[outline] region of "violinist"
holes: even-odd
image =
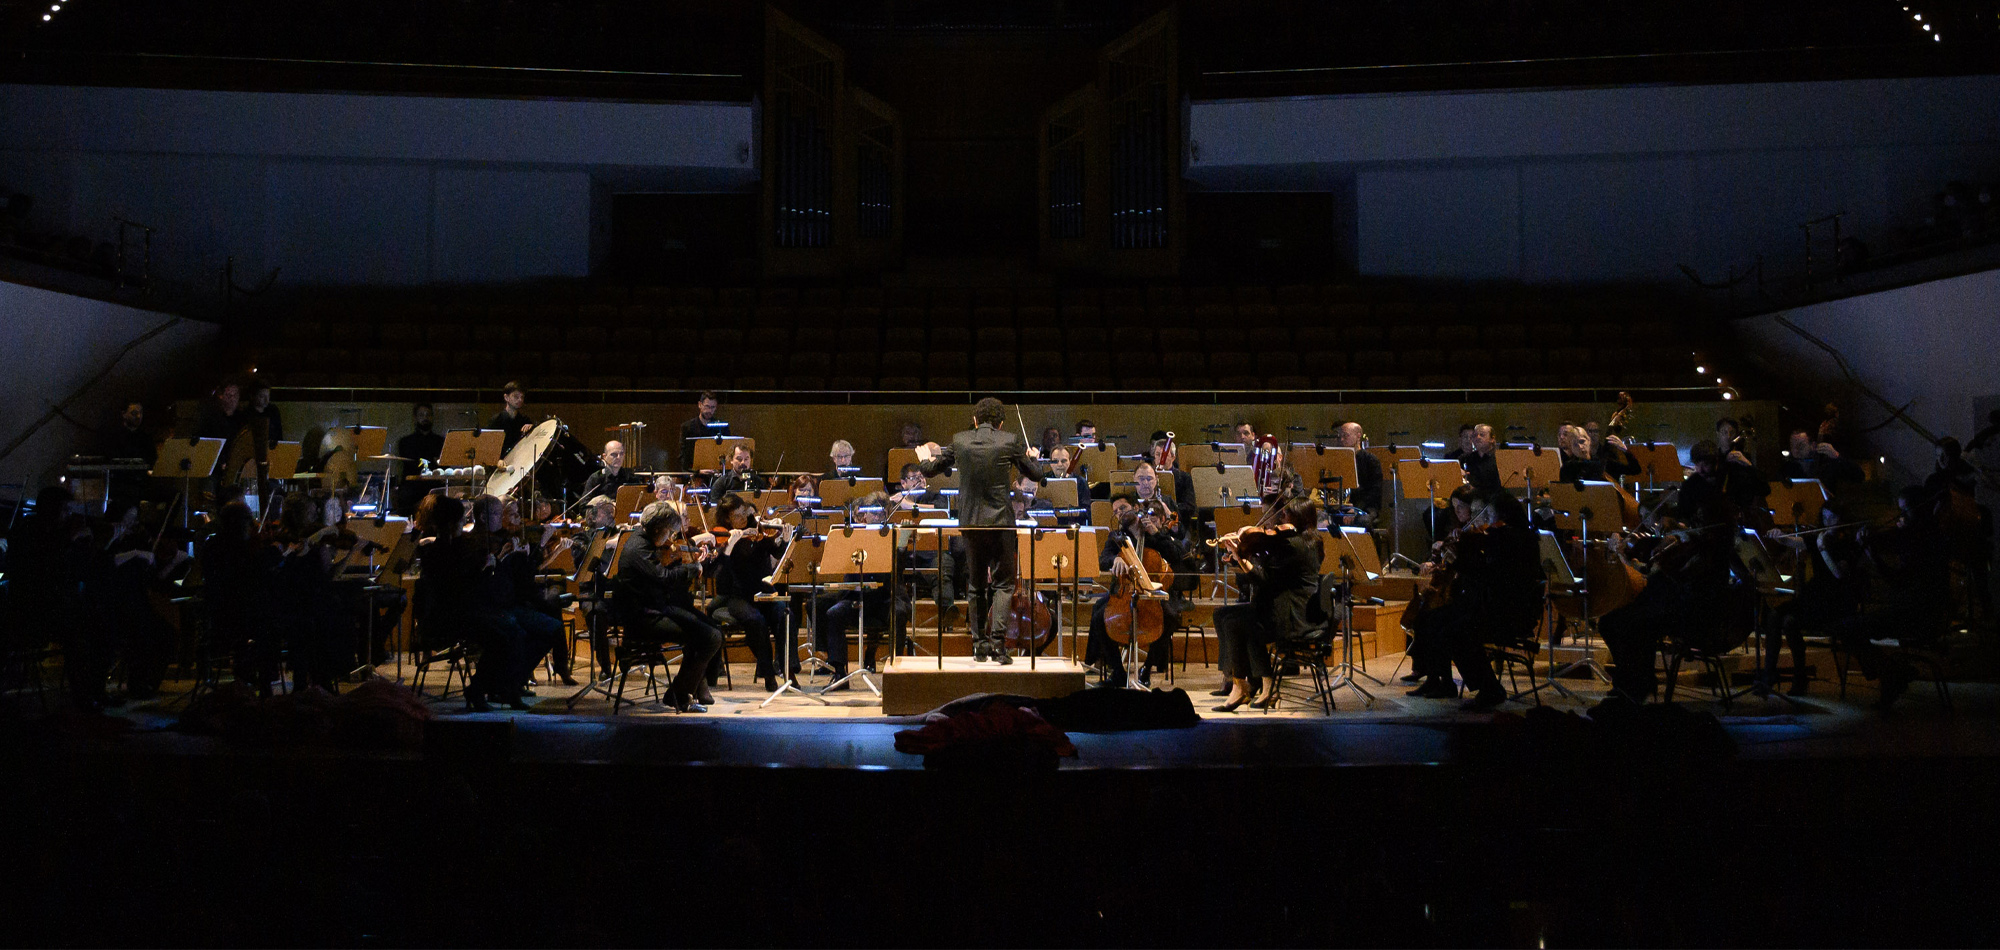
[[[713,545],[677,546],[675,542],[685,525],[682,514],[670,503],[656,500],[642,511],[638,527],[620,545],[615,597],[612,602],[631,644],[656,647],[669,642],[682,646],[682,663],[661,701],[681,712],[705,712],[713,699],[706,682],[706,673],[722,642],[721,631],[695,608],[692,587],[715,552]]]
[[[578,686],[572,675],[572,657],[562,620],[562,606],[539,575],[542,556],[538,548],[521,540],[523,525],[519,506],[486,494],[474,505],[479,514],[475,520],[491,534],[490,542],[495,546],[495,570],[500,606],[523,633],[524,693],[530,695],[532,672],[545,655],[551,658],[556,675],[565,686]],[[486,513],[487,498],[497,503],[497,530],[491,528],[493,516]]]
[[[108,627],[122,639],[128,698],[138,701],[156,696],[175,645],[175,630],[154,608],[149,594],[157,587],[172,588],[166,578],[185,556],[176,546],[169,553],[157,551],[154,536],[141,527],[139,506],[133,502],[113,503],[109,525],[92,572],[85,579],[84,592],[93,605],[103,612]],[[66,662],[83,662],[81,657],[66,657]]]
[[[1726,459],[1716,443],[1705,441],[1691,446],[1689,457],[1695,471],[1684,480],[1678,491],[1681,521],[1689,521],[1712,499],[1720,498],[1726,502],[1728,510],[1739,513],[1763,509],[1770,492],[1769,481],[1746,461],[1739,451],[1732,450]]]
[[[848,652],[851,627],[865,615],[863,667],[870,671],[876,670],[876,658],[882,635],[890,631],[892,623],[908,621],[913,606],[906,589],[893,589],[887,581],[888,574],[853,574],[842,575],[844,583],[855,584],[881,582],[879,586],[840,591],[831,598],[821,598],[815,630],[817,648],[825,653],[834,682],[844,679],[848,672]],[[849,506],[850,522],[859,525],[879,525],[887,520],[888,496],[879,490],[854,499]],[[847,683],[832,687],[837,692],[848,689]]]
[[[1309,499],[1291,498],[1271,512],[1272,524],[1259,530],[1243,529],[1237,541],[1219,544],[1227,558],[1240,562],[1242,573],[1256,583],[1250,602],[1218,607],[1213,617],[1219,644],[1219,664],[1232,685],[1227,700],[1214,711],[1232,712],[1254,699],[1251,681],[1268,682],[1272,675],[1268,644],[1279,638],[1295,636],[1309,625],[1309,606],[1317,595],[1324,543],[1317,529],[1319,513]],[[1270,708],[1277,702],[1276,690],[1266,690],[1255,708]]]
[[[278,609],[273,597],[272,580],[280,558],[275,548],[257,538],[257,519],[245,503],[238,499],[222,506],[217,512],[213,531],[199,550],[203,595],[215,640],[231,655],[236,682],[249,685],[260,697],[267,697],[278,670]]]
[[[1850,653],[1866,678],[1879,680],[1878,708],[1885,711],[1906,691],[1915,674],[1907,660],[1883,648],[1881,641],[1893,640],[1904,646],[1933,644],[1945,635],[1952,606],[1949,565],[1950,547],[1938,515],[1937,499],[1915,486],[1898,493],[1896,521],[1887,528],[1864,526],[1856,536],[1870,563],[1883,579],[1881,593],[1866,610],[1833,624],[1829,632],[1840,648]]]
[[[343,531],[337,523],[328,524],[324,501],[303,492],[295,492],[283,498],[277,523],[265,540],[277,550],[278,562],[272,580],[278,619],[290,659],[296,689],[318,686],[329,693],[337,693],[341,662],[337,653],[343,639],[332,583],[335,548]],[[354,537],[347,535],[350,547]]]
[[[1176,584],[1188,573],[1189,552],[1183,532],[1167,529],[1161,501],[1146,503],[1132,491],[1119,491],[1110,503],[1117,523],[1100,548],[1099,572],[1123,579],[1132,573],[1130,566],[1118,553],[1125,548],[1157,552],[1166,565],[1176,573]],[[1107,671],[1103,685],[1118,688],[1128,684],[1123,651],[1106,633],[1105,614],[1110,592],[1095,600],[1084,663]],[[1152,672],[1166,670],[1171,658],[1172,637],[1187,606],[1185,598],[1171,598],[1163,604],[1166,631],[1148,647],[1139,675],[1141,685],[1150,686]]]
[[[440,650],[460,640],[480,647],[480,659],[466,688],[466,705],[475,712],[492,711],[491,698],[520,711],[529,708],[519,690],[526,674],[521,660],[524,636],[518,626],[504,621],[494,603],[492,575],[496,560],[485,533],[463,531],[467,505],[461,500],[437,493],[426,497],[418,511],[418,547],[419,579],[412,603],[427,649]]]
[[[786,608],[779,603],[755,600],[756,595],[776,593],[776,588],[765,581],[774,571],[785,544],[789,542],[794,527],[769,528],[755,522],[755,505],[736,495],[726,495],[715,508],[715,526],[721,548],[715,563],[715,595],[709,603],[709,616],[719,623],[734,623],[744,629],[746,642],[755,660],[755,674],[767,692],[777,690],[773,654],[774,639],[786,629]]]
[[[726,493],[738,491],[763,492],[769,489],[769,483],[765,476],[755,471],[753,467],[753,455],[750,449],[740,444],[733,449],[727,469],[715,477],[710,484],[710,499],[717,500]]]
[[[618,440],[607,441],[600,457],[603,467],[589,476],[585,481],[580,491],[580,497],[584,500],[602,496],[615,498],[619,488],[627,485],[644,484],[642,477],[631,471],[626,464],[627,458],[625,446]]]
[[[1669,532],[1646,565],[1646,586],[1630,602],[1606,614],[1598,623],[1604,643],[1611,653],[1613,695],[1606,700],[1642,703],[1651,698],[1656,688],[1655,659],[1661,640],[1672,637],[1709,649],[1722,645],[1735,626],[1737,608],[1748,606],[1733,580],[1741,566],[1735,554],[1734,538],[1740,524],[1726,497],[1712,492],[1691,508],[1684,496],[1681,505],[1683,527]],[[1720,460],[1713,443],[1705,443],[1712,460]]]
[[[1506,695],[1485,654],[1485,644],[1509,641],[1534,628],[1544,598],[1538,543],[1525,510],[1510,493],[1483,493],[1468,483],[1454,490],[1451,501],[1462,526],[1434,548],[1438,552],[1420,571],[1435,585],[1444,585],[1442,602],[1423,611],[1414,624],[1410,655],[1415,669],[1425,681],[1408,695],[1426,698],[1455,698],[1459,691],[1449,680],[1449,667],[1455,664],[1466,689],[1475,695],[1461,707],[1467,710],[1489,709],[1505,701]]]
[[[1859,525],[1843,524],[1837,510],[1830,506],[1821,509],[1821,530],[1817,534],[1786,538],[1784,543],[1810,553],[1812,574],[1791,599],[1777,606],[1770,616],[1771,631],[1787,645],[1794,665],[1789,695],[1804,696],[1809,688],[1811,669],[1805,664],[1805,631],[1822,631],[1858,613],[1867,596],[1868,570],[1865,554],[1854,530]],[[1763,650],[1763,665],[1756,682],[1757,693],[1767,694],[1776,687],[1781,652],[1774,644]]]

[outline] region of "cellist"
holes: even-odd
[[[1167,530],[1160,510],[1143,507],[1135,491],[1123,490],[1114,495],[1110,504],[1118,525],[1109,534],[1100,549],[1099,571],[1124,580],[1132,574],[1130,566],[1120,555],[1121,550],[1130,547],[1144,556],[1144,552],[1157,552],[1162,562],[1175,573],[1185,573],[1189,552],[1181,532]],[[1121,647],[1108,635],[1104,615],[1112,594],[1108,592],[1094,604],[1084,663],[1107,670],[1101,685],[1116,688],[1126,686],[1128,677]],[[1177,598],[1163,601],[1164,633],[1149,646],[1138,676],[1141,684],[1149,687],[1153,671],[1165,671],[1170,660],[1172,635],[1179,628],[1185,602]]]

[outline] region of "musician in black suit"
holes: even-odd
[[[634,645],[656,645],[670,641],[683,647],[682,664],[661,700],[681,712],[707,712],[705,703],[711,701],[705,675],[722,642],[721,632],[695,607],[691,587],[703,570],[700,562],[713,559],[714,545],[702,545],[700,554],[668,566],[661,564],[662,552],[685,525],[680,512],[669,502],[653,502],[642,512],[638,529],[621,541],[613,607],[620,617],[628,642]]]
[[[1188,547],[1185,534],[1177,528],[1169,529],[1161,518],[1163,500],[1143,507],[1137,493],[1123,490],[1112,497],[1111,506],[1119,526],[1110,532],[1100,550],[1099,571],[1123,578],[1131,574],[1129,566],[1120,556],[1121,550],[1132,547],[1143,561],[1144,551],[1158,552],[1167,567],[1176,573],[1175,584],[1188,575]],[[1110,593],[1098,598],[1092,613],[1084,663],[1108,669],[1105,685],[1118,688],[1127,684],[1127,674],[1122,649],[1108,635],[1104,618]],[[1139,676],[1142,685],[1149,685],[1153,671],[1165,672],[1170,659],[1172,638],[1187,604],[1184,600],[1170,598],[1161,602],[1164,618],[1163,635],[1148,646]]]
[[[260,377],[253,377],[248,387],[248,413],[252,416],[264,419],[267,424],[265,435],[269,444],[283,441],[283,426],[281,413],[271,400],[271,385]]]
[[[750,449],[740,444],[734,448],[727,469],[716,476],[710,483],[710,499],[716,500],[726,493],[738,491],[762,492],[769,490],[769,480],[753,469],[754,457]]]
[[[525,404],[525,392],[520,383],[509,381],[502,390],[503,407],[487,423],[485,428],[502,431],[503,439],[501,453],[503,457],[526,435],[533,430],[534,424],[522,411]]]
[[[395,463],[400,467],[399,474],[403,479],[397,484],[395,509],[400,513],[406,514],[412,511],[429,487],[426,483],[407,481],[408,476],[416,474],[420,463],[438,464],[445,438],[433,430],[433,408],[429,402],[415,404],[412,409],[413,431],[397,440],[395,455],[412,461]]]
[[[713,425],[719,404],[716,395],[708,390],[699,394],[696,403],[697,415],[683,422],[681,429],[680,467],[688,471],[695,471],[696,445],[701,439],[730,434],[728,424]]]
[[[1490,494],[1501,490],[1501,479],[1495,454],[1498,444],[1491,424],[1479,424],[1474,426],[1471,435],[1471,451],[1461,456],[1459,460],[1465,469],[1465,481],[1482,491]]]
[[[644,484],[644,479],[625,466],[626,450],[621,442],[613,440],[606,443],[600,458],[604,466],[589,476],[585,481],[580,492],[580,498],[585,501],[601,495],[615,498],[619,488],[628,485]]]
[[[1015,472],[1041,483],[1048,478],[1044,467],[1020,435],[999,429],[1004,414],[1001,402],[988,396],[974,405],[973,428],[956,434],[950,447],[927,443],[918,450],[921,470],[926,477],[939,477],[956,469],[960,471],[959,522],[965,530],[975,661],[992,659],[1004,665],[1013,661],[1004,648],[1006,612],[992,607],[1011,603],[1016,571],[1016,541],[1012,532],[992,529],[1013,527],[1012,482]]]
[[[144,406],[139,400],[132,400],[127,403],[116,424],[103,439],[101,454],[110,459],[140,459],[150,468],[157,460],[158,448],[151,434],[145,427]],[[121,501],[138,501],[147,497],[151,481],[146,471],[112,472],[107,489],[114,507]]]

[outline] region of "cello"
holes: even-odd
[[[1173,580],[1173,571],[1158,551],[1148,547],[1139,547],[1129,533],[1116,556],[1128,568],[1123,574],[1115,575],[1114,588],[1104,604],[1104,631],[1114,643],[1124,646],[1135,644],[1142,647],[1149,646],[1165,634],[1165,599],[1151,595],[1165,589]]]

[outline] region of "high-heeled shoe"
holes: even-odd
[[[1251,700],[1250,696],[1246,695],[1212,708],[1214,712],[1228,712],[1232,713]]]
[[[467,711],[480,713],[491,712],[493,708],[486,700],[483,694],[468,690],[465,694]]]
[[[1270,711],[1276,707],[1279,697],[1275,690],[1269,690],[1263,697],[1250,702],[1250,707],[1262,711]]]

